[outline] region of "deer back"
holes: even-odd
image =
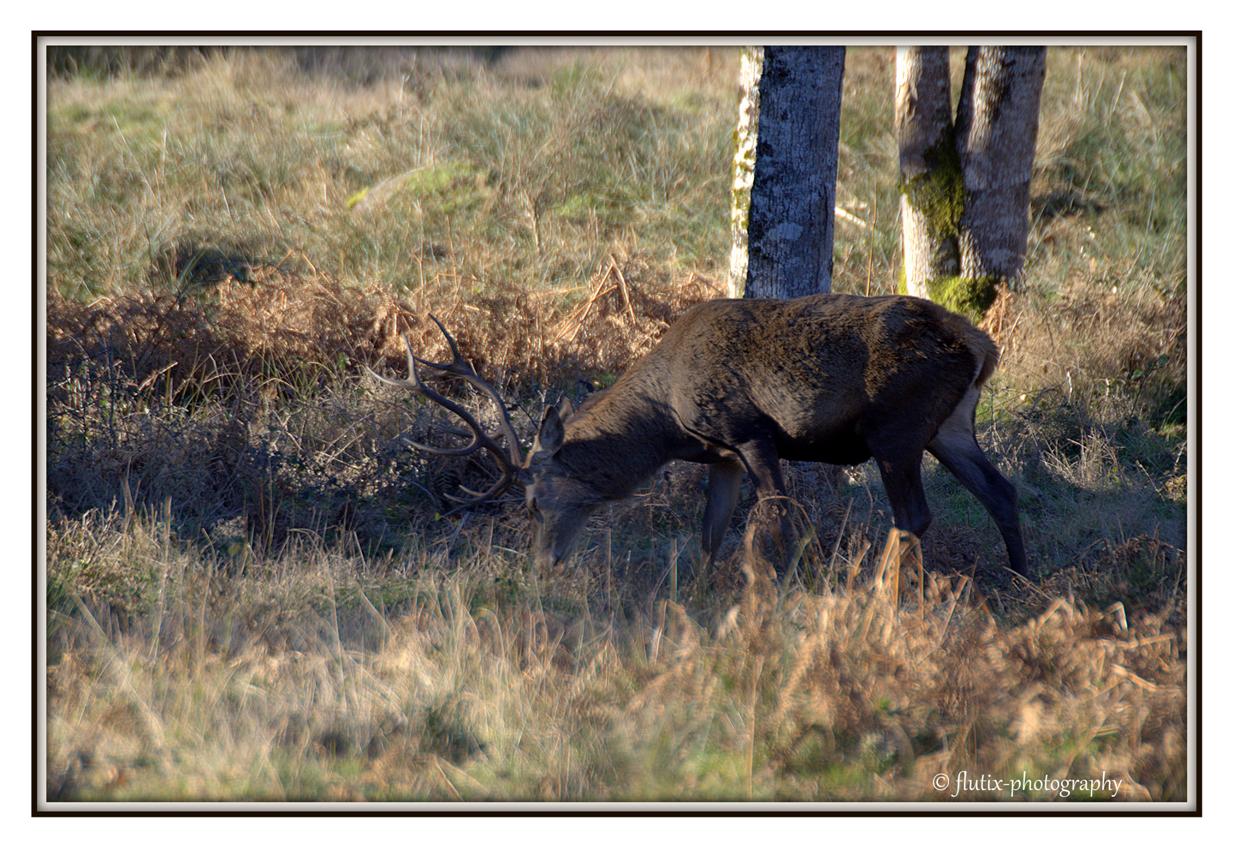
[[[754,440],[773,439],[785,456],[855,463],[868,456],[865,443],[871,439],[892,439],[897,429],[937,428],[974,384],[979,388],[997,363],[997,351],[991,340],[965,320],[926,300],[897,296],[868,298],[848,295],[819,295],[789,300],[716,300],[694,307],[675,322],[656,347],[633,366],[609,391],[574,417],[568,441],[596,442],[596,435],[627,431],[637,437],[628,445],[649,454],[675,455],[691,437],[716,446],[737,446]]]

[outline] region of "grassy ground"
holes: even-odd
[[[876,578],[890,510],[868,467],[831,477],[805,465],[787,470],[808,542],[781,588],[759,579],[756,514],[737,529],[713,573],[695,574],[701,469],[672,465],[629,501],[600,512],[567,571],[543,575],[526,562],[527,523],[515,500],[444,519],[442,494],[486,474],[475,463],[430,461],[394,446],[401,431],[432,434],[434,415],[363,378],[363,364],[396,368],[404,330],[431,356],[441,349],[424,312],[440,314],[478,367],[508,389],[521,432],[581,378],[603,386],[653,343],[684,306],[720,294],[727,257],[727,195],[737,58],[730,49],[395,53],[234,51],[226,55],[60,56],[48,97],[48,798],[57,799],[940,799],[935,773],[1119,778],[1118,800],[1185,798],[1186,393],[1185,58],[1182,50],[1052,50],[1043,102],[1026,279],[987,320],[1005,355],[978,411],[982,444],[1019,489],[1029,555],[1045,575],[1038,587],[1010,580],[993,523],[944,471],[925,469],[935,522],[925,542],[926,585],[905,572],[901,598]],[[891,50],[849,51],[841,138],[836,289],[888,293],[898,276]]]

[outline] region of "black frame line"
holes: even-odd
[[[1202,117],[1202,30],[607,30],[150,30],[32,30],[31,35],[31,173],[32,179],[31,234],[32,284],[31,321],[32,549],[31,596],[31,815],[35,817],[249,817],[320,816],[541,817],[546,816],[729,817],[1202,817]],[[587,803],[570,803],[569,808],[543,801],[541,809],[475,809],[476,802],[424,803],[451,807],[348,810],[336,803],[296,802],[275,804],[315,806],[304,810],[229,808],[172,809],[40,808],[39,796],[40,684],[44,675],[39,663],[40,549],[46,529],[40,525],[40,369],[46,341],[40,334],[40,291],[44,282],[39,272],[40,183],[39,158],[42,141],[38,125],[41,90],[39,83],[41,41],[52,38],[160,38],[295,39],[299,38],[466,39],[577,39],[595,42],[618,38],[675,39],[741,38],[749,41],[791,37],[884,39],[887,44],[918,38],[1076,38],[1193,39],[1194,70],[1194,279],[1187,282],[1194,292],[1194,397],[1187,396],[1195,411],[1193,434],[1194,468],[1194,607],[1186,612],[1194,621],[1195,699],[1194,727],[1195,767],[1193,810],[1057,809],[1037,810],[1029,803],[1019,808],[990,810],[912,807],[895,809],[741,809],[705,808],[624,807],[620,808],[587,807]]]

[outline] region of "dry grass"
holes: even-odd
[[[1018,487],[1030,556],[1046,575],[1038,587],[1011,580],[993,524],[964,490],[931,463],[925,471],[935,523],[924,541],[925,586],[905,567],[897,600],[876,577],[890,514],[875,473],[789,467],[789,492],[804,541],[781,588],[765,581],[754,509],[712,573],[695,573],[702,470],[673,464],[629,500],[599,512],[567,572],[542,575],[526,561],[527,522],[515,499],[444,519],[444,494],[492,473],[477,461],[432,462],[401,447],[400,436],[446,439],[433,412],[363,378],[363,367],[402,369],[401,332],[430,358],[444,353],[428,312],[442,317],[477,367],[507,389],[519,432],[529,434],[543,405],[585,381],[604,386],[654,343],[679,311],[718,294],[726,261],[728,142],[736,88],[731,51],[540,50],[499,53],[238,51],[229,55],[76,56],[50,89],[48,383],[48,796],[56,799],[940,799],[928,782],[936,772],[1122,779],[1118,800],[1185,797],[1186,544],[1184,67],[1177,52],[1053,50],[1046,84],[1027,281],[1003,297],[986,323],[1005,354],[977,413],[981,442]],[[837,223],[836,288],[890,291],[898,259],[889,51],[865,48],[848,54],[838,200],[857,219]]]
[[[1122,782],[1118,800],[1178,799],[1185,796],[1185,636],[1152,616],[1128,624],[1120,604],[1101,611],[1056,598],[1042,613],[1016,626],[1000,625],[969,581],[930,577],[922,593],[907,587],[901,604],[861,558],[840,562],[847,586],[815,592],[775,589],[747,551],[745,589],[718,594],[701,612],[663,598],[603,611],[577,591],[528,575],[496,597],[476,573],[476,564],[510,556],[496,546],[475,553],[461,574],[439,547],[393,565],[407,574],[403,612],[392,616],[380,594],[388,574],[365,560],[298,546],[222,584],[201,573],[199,558],[169,548],[167,527],[142,522],[126,531],[124,550],[102,554],[118,569],[143,556],[159,563],[156,607],[137,621],[69,600],[52,621],[65,629],[50,671],[49,792],[52,798],[119,799],[619,800],[623,799],[738,800],[945,799],[929,783],[936,773],[1073,778],[1105,775]],[[55,537],[57,556],[83,541]],[[993,793],[961,796],[1005,800]]]

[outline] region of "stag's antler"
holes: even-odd
[[[466,456],[483,449],[493,457],[501,471],[501,477],[485,491],[476,491],[463,486],[462,491],[472,497],[465,499],[445,495],[461,507],[471,506],[501,494],[515,481],[518,468],[522,465],[522,452],[507,409],[497,390],[477,374],[471,365],[464,360],[453,337],[437,317],[430,314],[431,320],[438,326],[448,344],[452,358],[451,363],[437,363],[424,360],[416,356],[406,335],[402,336],[406,348],[409,379],[396,379],[384,377],[368,369],[372,376],[385,383],[407,389],[437,404],[457,416],[471,431],[471,439],[467,444],[453,447],[439,447],[406,440],[411,447],[429,453],[445,456]],[[425,385],[419,377],[417,364],[443,374],[459,377],[477,388],[494,402],[499,412],[501,433],[508,445],[508,450],[503,448],[496,437],[489,435],[474,417],[462,406]],[[465,435],[464,431],[451,429],[454,433]]]

